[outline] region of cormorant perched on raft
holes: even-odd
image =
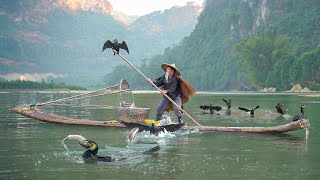
[[[259,106],[255,106],[257,107],[251,109],[251,110],[241,107],[239,107],[239,109],[245,111],[246,112],[250,112],[250,117],[253,118],[254,116],[254,114],[255,110],[259,108]]]
[[[279,103],[278,102],[276,106],[275,106],[277,110],[277,114],[278,113],[282,115],[284,115],[287,111],[287,109],[283,110],[282,106],[283,108],[283,104]]]
[[[115,41],[114,39],[112,43],[110,40],[108,40],[106,41],[103,46],[102,51],[103,52],[106,48],[110,48],[115,50],[117,53],[118,55],[119,53],[119,51],[120,49],[124,49],[129,55],[129,50],[127,45],[125,41],[124,41],[120,44],[116,38]],[[115,51],[114,54],[115,56]]]
[[[69,135],[61,142],[64,143],[64,140],[69,139],[75,140],[76,141],[82,146],[85,148],[86,148],[86,150],[82,155],[83,160],[87,163],[90,162],[113,162],[117,160],[109,156],[101,156],[97,155],[99,147],[98,146],[96,142],[89,140],[80,135]],[[156,146],[142,153],[145,154],[150,155],[155,152],[159,150],[160,150],[160,146]]]
[[[204,105],[206,106],[200,106],[200,109],[205,110],[210,110],[210,114],[214,114],[214,110],[219,111],[222,109],[220,106],[212,106],[212,104],[211,104],[208,106]]]
[[[302,105],[300,109],[301,109],[301,113],[300,114],[295,116],[292,120],[293,121],[295,121],[302,120],[304,116],[304,107],[306,106]]]

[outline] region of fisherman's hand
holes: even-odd
[[[163,94],[163,95],[167,93],[169,91],[165,90],[161,90],[161,94]]]

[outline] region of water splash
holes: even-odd
[[[66,144],[65,145],[63,141],[62,145],[63,143],[63,146],[67,151],[66,155],[67,154],[69,153],[69,150]]]
[[[306,142],[308,142],[309,132],[309,127],[308,126],[304,129],[306,130],[305,133],[305,138]]]
[[[292,116],[288,114],[283,114],[285,115],[281,115],[286,119],[288,119],[292,118]]]
[[[162,117],[164,117],[160,122],[158,126],[163,126],[167,125],[172,124],[172,121],[170,116],[165,115]]]
[[[166,138],[170,138],[175,137],[175,134],[173,132],[169,132],[165,130],[164,131],[159,133],[158,135],[152,134],[148,131],[142,131],[141,135],[143,139],[144,138],[157,139]]]
[[[202,132],[197,129],[193,129],[193,130],[177,131],[176,134],[177,135],[186,135],[196,134],[200,134],[204,133]]]

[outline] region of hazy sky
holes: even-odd
[[[194,1],[198,4],[202,5],[202,4],[204,0],[109,0],[113,7],[113,10],[118,11],[120,11],[128,15],[142,15],[150,13],[154,11],[168,9],[176,5],[183,5],[190,1]]]

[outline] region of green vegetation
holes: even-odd
[[[69,85],[62,83],[57,84],[52,82],[51,83],[47,83],[43,80],[42,82],[38,82],[30,81],[20,80],[2,81],[0,78],[0,89],[4,90],[15,89],[24,89],[29,90],[33,89],[40,90],[47,90],[58,89],[77,90],[87,90],[84,88],[79,86]]]
[[[283,89],[288,88],[289,83],[288,81],[290,73],[290,68],[285,67],[289,66],[293,58],[293,49],[288,46],[289,37],[281,37],[277,35],[274,28],[270,28],[267,32],[259,34],[256,37],[241,41],[241,42],[236,45],[236,49],[239,51],[242,56],[243,61],[240,61],[243,69],[248,71],[248,77],[254,87],[261,88],[268,86],[276,87],[280,87]]]
[[[313,90],[319,90],[319,51],[317,47],[320,43],[320,1],[314,0],[301,1],[297,0],[269,1],[258,1],[250,0],[246,1],[232,0],[208,0],[204,9],[193,32],[176,46],[165,49],[164,53],[147,60],[145,64],[139,67],[146,75],[153,79],[163,74],[159,64],[166,63],[175,63],[181,72],[183,77],[192,83],[197,90],[254,90],[267,86],[275,87],[279,90],[286,90],[296,83],[306,86]],[[118,82],[120,78],[127,78],[134,89],[148,89],[153,88],[137,73],[132,71],[131,67],[124,64],[115,68],[113,72],[106,75],[105,82],[109,85]]]
[[[290,70],[290,80],[295,83],[305,84],[307,86],[311,88],[309,89],[315,89],[320,90],[320,45],[314,49],[310,51],[308,51],[302,54],[293,65]]]

